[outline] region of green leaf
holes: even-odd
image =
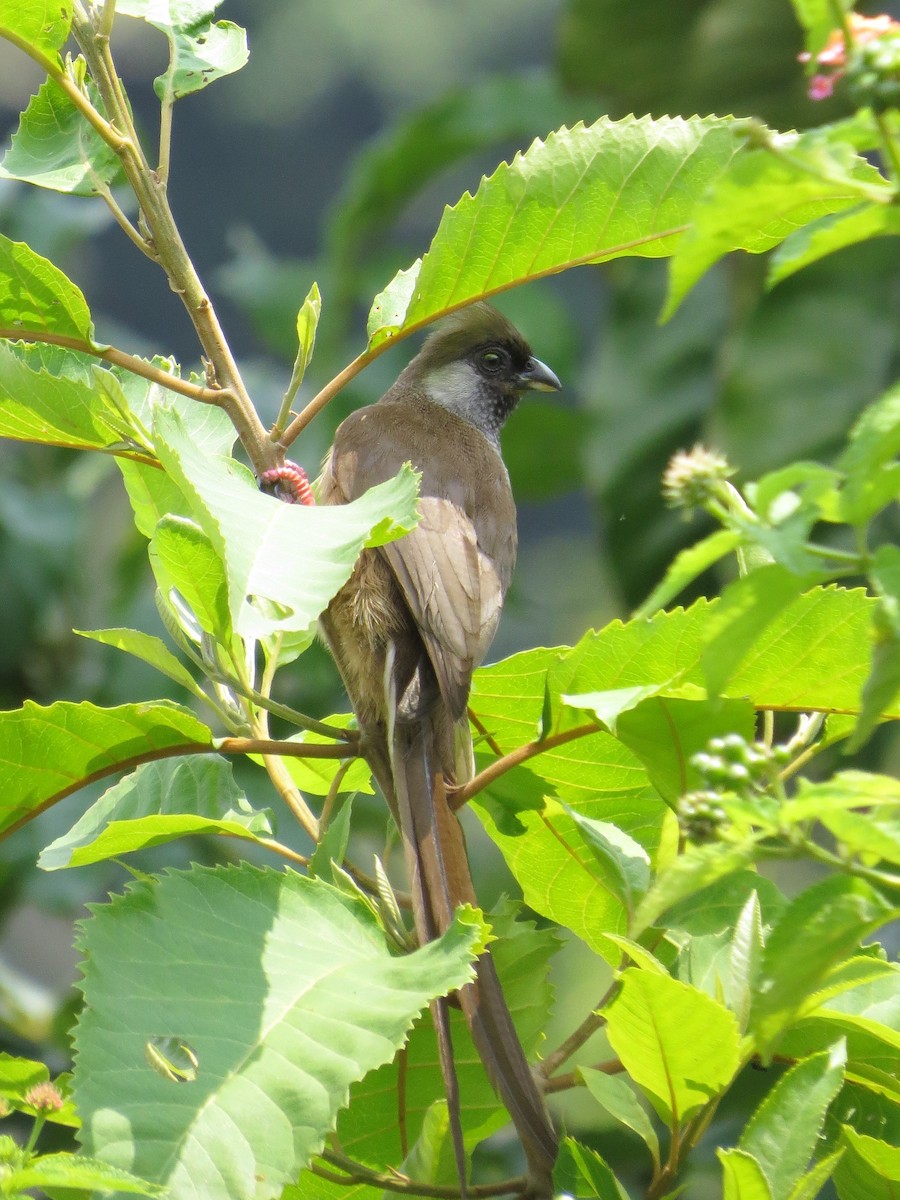
[[[500,76],[493,74],[472,81],[399,120],[371,142],[353,159],[347,182],[334,207],[326,237],[337,287],[351,286],[360,273],[360,266],[379,244],[379,233],[427,184],[457,160],[496,145],[506,146],[577,118],[579,103],[564,92],[550,73],[531,71],[520,75]],[[348,302],[341,295],[337,302]]]
[[[728,1006],[735,1014],[741,1032],[747,1029],[750,1014],[752,994],[761,965],[764,947],[761,910],[758,893],[754,890],[742,910],[735,928],[730,952],[729,975],[726,987]]]
[[[314,281],[297,315],[296,326],[298,347],[291,378],[289,392],[295,394],[303,380],[307,366],[311,360],[315,344],[317,330],[321,312],[321,296],[318,285]]]
[[[844,1149],[840,1148],[835,1152],[817,1161],[809,1171],[799,1179],[790,1193],[788,1200],[816,1200],[825,1184],[831,1177],[844,1154]]]
[[[50,1071],[44,1063],[10,1055],[3,1051],[0,1055],[0,1096],[13,1108],[34,1117],[38,1115],[38,1108],[26,1098],[31,1088],[50,1081]],[[53,1082],[63,1102],[61,1107],[49,1110],[41,1108],[40,1113],[47,1121],[77,1129],[80,1121],[68,1093],[68,1075],[59,1075]]]
[[[230,460],[212,459],[198,450],[175,412],[158,412],[154,426],[157,449],[166,469],[196,505],[197,519],[225,565],[230,613],[235,631],[245,636],[263,636],[280,630],[301,631],[309,628],[350,575],[360,549],[397,538],[416,524],[417,474],[406,466],[396,478],[374,488],[358,500],[338,506],[287,505],[260,493],[239,465]]]
[[[475,801],[473,807],[521,886],[526,903],[535,910],[570,929],[610,962],[618,962],[619,952],[606,938],[606,933],[628,933],[628,914],[619,894],[624,885],[617,871],[602,866],[575,819],[575,815],[615,825],[652,855],[658,845],[664,809],[634,755],[608,735],[600,734],[562,746],[535,759],[540,775],[526,765],[509,773],[504,782],[517,806],[525,795],[534,797],[534,808],[516,812],[513,820],[493,797],[505,795],[502,787],[494,784],[487,802]]]
[[[172,653],[161,639],[136,630],[125,628],[112,628],[88,631],[72,630],[78,635],[121,650],[149,664],[199,698],[205,698],[204,694],[188,670]]]
[[[255,810],[234,782],[231,764],[215,755],[146,763],[105,792],[69,830],[42,851],[37,864],[45,870],[81,866],[195,834],[225,834],[254,841],[259,834],[271,835],[272,829],[267,813]]]
[[[645,849],[636,841],[615,825],[583,816],[569,808],[568,811],[602,870],[603,876],[629,914],[633,914],[636,904],[645,893],[649,885],[650,871],[650,859]]]
[[[595,1151],[568,1137],[562,1141],[553,1176],[555,1194],[579,1200],[628,1200],[627,1194],[604,1159]]]
[[[845,476],[845,483],[839,498],[837,518],[853,525],[862,525],[900,493],[900,465],[896,461],[900,446],[900,387],[894,387],[865,409],[851,430],[847,445],[838,462],[838,466]]]
[[[160,24],[156,26],[165,29],[169,36],[171,60],[169,70],[154,80],[154,90],[159,100],[177,99],[201,90],[217,79],[240,70],[249,59],[246,30],[230,21],[217,21],[205,20],[189,26],[177,26],[172,29]]]
[[[436,1096],[444,1091],[434,1027],[428,1014],[414,1025],[402,1058],[373,1072],[352,1088],[350,1106],[338,1118],[338,1138],[347,1155],[377,1167],[395,1165],[403,1156],[402,1146],[415,1140]],[[535,928],[532,921],[514,919],[519,907],[507,902],[489,917],[495,938],[490,951],[525,1055],[533,1059],[544,1041],[544,1032],[553,1004],[553,989],[548,980],[550,958],[560,946],[556,931]],[[488,1078],[459,1008],[450,1008],[451,1038],[463,1102],[461,1117],[467,1149],[473,1149],[476,1144],[508,1123],[508,1116]]]
[[[848,754],[857,752],[868,740],[882,716],[893,710],[900,699],[900,628],[895,627],[887,611],[891,605],[887,604],[881,614],[876,611],[873,622],[875,640],[871,651],[870,670],[862,690],[859,716],[845,750]]]
[[[0,713],[0,831],[8,830],[41,811],[44,807],[93,781],[130,767],[143,757],[189,754],[212,746],[212,732],[187,709],[164,700],[103,709],[90,704],[60,701],[44,708],[27,700],[21,709]]]
[[[418,1183],[451,1185],[458,1182],[447,1101],[439,1100],[432,1104],[427,1111],[418,1137],[404,1163],[404,1172]]]
[[[21,440],[78,449],[106,450],[118,453],[140,453],[141,449],[136,440],[129,441],[123,434],[123,421],[120,413],[113,409],[92,374],[86,371],[82,378],[60,372],[63,358],[75,356],[56,347],[30,346],[0,341],[0,436]],[[109,372],[97,371],[98,375],[105,376]]]
[[[631,711],[645,699],[658,693],[665,688],[666,684],[651,684],[641,686],[615,689],[599,692],[571,695],[561,694],[560,700],[564,706],[591,713],[615,736],[617,718],[624,712]]]
[[[149,557],[159,589],[166,598],[173,588],[185,602],[201,628],[224,644],[228,643],[232,636],[225,567],[210,538],[193,521],[179,517],[164,517],[157,526],[149,545]]]
[[[275,1197],[322,1147],[353,1082],[394,1057],[417,1015],[432,998],[463,985],[472,977],[472,958],[484,948],[485,927],[471,911],[461,910],[446,934],[407,956],[391,955],[373,916],[360,904],[322,882],[287,873],[241,867],[172,873],[97,908],[83,930],[85,1007],[76,1030],[75,1098],[83,1120],[81,1137],[87,1152],[115,1165],[123,1163],[181,1196],[201,1188],[206,1200],[264,1200]],[[195,1080],[173,1084],[144,1060],[146,1043],[161,1036],[178,1037],[198,1060]]]
[[[163,1196],[165,1189],[157,1184],[150,1183],[121,1168],[113,1167],[101,1160],[81,1155],[58,1153],[35,1157],[27,1165],[13,1171],[3,1180],[9,1194],[18,1189],[83,1189],[104,1194],[123,1193],[150,1196]]]
[[[735,673],[740,664],[767,627],[804,589],[804,580],[777,562],[755,569],[726,587],[709,621],[706,645],[701,658],[708,691],[713,695],[718,695]]]
[[[822,817],[822,823],[852,856],[869,855],[893,865],[900,865],[900,808],[896,808],[890,816],[878,817],[868,814],[837,812]]]
[[[68,39],[72,16],[72,5],[70,0],[0,0],[0,36],[21,47],[32,47],[46,62],[59,63],[59,51]]]
[[[80,290],[55,266],[22,242],[14,242],[0,234],[0,326],[8,338],[27,332],[61,335],[92,343],[93,328],[87,304]]]
[[[585,1067],[580,1067],[579,1072],[591,1096],[611,1115],[619,1122],[639,1135],[648,1147],[654,1164],[658,1166],[660,1160],[658,1139],[649,1116],[638,1100],[629,1082],[621,1076],[611,1075]]]
[[[60,192],[78,195],[96,195],[104,186],[115,185],[124,179],[120,158],[91,125],[56,81],[47,78],[36,95],[32,96],[0,166],[0,177],[15,179]],[[91,80],[86,80],[88,99],[101,114],[105,115],[102,102]]]
[[[721,529],[712,533],[694,545],[678,553],[668,568],[663,579],[634,613],[634,619],[648,618],[666,605],[701,574],[723,558],[737,549],[741,542],[741,535],[733,530]]]
[[[642,1087],[664,1121],[674,1129],[714,1098],[729,1084],[739,1066],[739,1034],[733,1014],[701,991],[663,975],[630,968],[621,975],[621,988],[605,1010],[608,1038],[632,1079]]]
[[[812,59],[823,49],[831,32],[837,24],[835,14],[837,10],[845,13],[853,7],[852,0],[792,0],[792,4],[798,20],[804,28],[806,36],[806,50]]]
[[[669,909],[720,880],[746,867],[760,855],[760,849],[751,841],[740,844],[712,843],[707,845],[693,846],[677,857],[670,867],[659,875],[637,910],[631,936],[637,937],[645,929],[656,922]]]
[[[760,1165],[748,1152],[736,1148],[727,1150],[717,1149],[716,1153],[723,1167],[723,1200],[773,1200],[770,1188]]]
[[[401,273],[374,302],[368,324],[370,347],[400,332],[423,325],[440,313],[567,267],[629,255],[660,257],[672,253],[698,197],[727,163],[734,151],[733,122],[727,119],[633,118],[613,122],[605,117],[589,127],[560,128],[484,180],[474,195],[465,194],[454,208],[448,208],[420,268]]]
[[[892,206],[867,203],[842,212],[826,215],[791,233],[773,253],[766,281],[770,288],[807,266],[840,249],[880,236],[895,236],[900,234],[900,213]]]
[[[781,813],[784,820],[792,824],[855,808],[877,808],[900,804],[900,781],[893,777],[857,770],[848,770],[834,774],[830,779],[819,782],[812,782],[802,778],[798,780],[798,794],[781,805]]]
[[[831,876],[812,886],[793,899],[770,933],[765,949],[752,1009],[751,1028],[761,1052],[767,1053],[779,1035],[802,1009],[809,995],[817,989],[835,965],[851,955],[861,940],[868,936],[896,912],[879,893],[864,881],[846,876]]]
[[[325,876],[330,875],[332,862],[339,866],[343,864],[349,840],[353,797],[351,794],[342,804],[321,836],[309,861],[308,870],[310,875]]]
[[[846,1152],[835,1170],[834,1179],[840,1200],[895,1200],[900,1182],[900,1149],[883,1141],[860,1134],[849,1126],[843,1126],[843,1136]]]
[[[305,758],[291,756],[283,759],[283,763],[294,782],[301,791],[322,797],[328,794],[337,772],[346,766],[346,760]],[[339,791],[343,793],[359,791],[372,794],[371,771],[364,758],[357,758],[343,775]],[[325,744],[334,740],[309,731],[303,731],[288,738],[292,742],[315,744]],[[356,721],[355,716],[351,714],[333,714],[325,718],[326,723],[341,728],[355,727]]]
[[[859,709],[871,643],[870,625],[875,602],[863,590],[828,587],[810,589],[787,606],[769,624],[765,633],[750,650],[727,685],[726,694],[751,696],[757,708],[784,708],[803,711],[813,709]]]
[[[224,0],[117,0],[116,10],[118,14],[143,19],[158,29],[189,27],[211,16]]]
[[[743,150],[718,174],[691,214],[691,228],[678,245],[671,265],[669,293],[663,316],[669,318],[692,287],[713,264],[730,251],[739,249],[758,254],[773,248],[798,227],[824,215],[850,207],[865,199],[889,203],[891,187],[878,170],[843,144],[834,144],[817,129],[803,133],[772,133],[761,128],[756,137],[763,139],[764,148]]]
[[[736,732],[752,741],[754,726],[753,706],[748,700],[688,700],[675,697],[659,696],[645,701],[632,711],[623,714],[618,724],[618,737],[643,763],[651,781],[663,799],[672,806],[686,791],[702,786],[702,777],[690,761],[692,756],[705,748],[710,738]]]
[[[815,1055],[797,1064],[781,1077],[756,1110],[741,1135],[739,1147],[757,1160],[770,1184],[773,1197],[787,1196],[801,1178],[815,1150],[828,1107],[841,1088],[846,1057],[844,1044],[840,1042],[827,1053]]]

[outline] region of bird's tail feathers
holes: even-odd
[[[389,734],[392,786],[400,824],[419,938],[431,940],[447,930],[459,904],[477,905],[462,829],[447,801],[442,763],[453,762],[460,741],[445,713],[439,711],[412,722],[396,721]],[[552,1195],[552,1171],[558,1148],[557,1138],[515,1028],[489,951],[477,959],[475,981],[459,990],[459,1001],[477,1050],[492,1083],[510,1114],[521,1140],[528,1164],[529,1194],[535,1200]],[[454,1085],[457,1077],[450,1056]],[[449,1022],[444,1030],[449,1045]],[[445,1034],[438,1028],[439,1044]]]

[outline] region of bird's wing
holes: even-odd
[[[353,415],[342,425],[326,470],[329,485],[344,500],[354,499],[373,485],[393,476],[407,460],[422,471],[419,524],[402,538],[378,549],[393,571],[432,662],[442,696],[455,716],[464,711],[473,669],[483,659],[496,629],[515,554],[514,510],[510,496],[507,529],[498,537],[495,519],[485,525],[469,514],[479,510],[478,496],[468,496],[453,468],[453,456],[422,454],[423,435],[431,441],[436,432],[419,427],[434,414],[422,414],[412,406],[377,405]],[[505,482],[505,472],[492,447],[478,434],[472,450],[495,459],[467,472],[478,485],[499,467]],[[476,432],[463,425],[458,432],[470,439]]]

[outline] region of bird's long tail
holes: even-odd
[[[423,941],[441,935],[448,927],[459,904],[477,905],[461,825],[447,803],[444,775],[439,765],[451,751],[437,743],[447,732],[447,721],[426,716],[412,722],[396,722],[390,736],[391,775],[413,900],[417,932]],[[459,991],[459,1001],[476,1048],[491,1081],[508,1110],[522,1143],[528,1169],[528,1197],[538,1200],[552,1196],[552,1174],[559,1143],[517,1035],[490,953],[485,951],[475,963],[476,979]],[[449,1037],[446,1007],[437,1021],[439,1041]],[[455,1087],[455,1070],[452,1081],[444,1081]]]

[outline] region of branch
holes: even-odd
[[[107,765],[88,775],[82,777],[52,795],[0,832],[0,842],[56,803],[92,783],[129,770],[144,763],[174,757],[201,754],[216,754],[237,755],[258,754],[281,755],[291,757],[334,758],[346,757],[354,752],[343,746],[333,745],[305,745],[301,743],[239,737],[228,737],[216,740],[213,744],[191,742],[144,751]]]
[[[327,1162],[346,1174],[341,1176],[328,1171],[315,1163],[310,1164],[310,1169],[319,1176],[339,1184],[363,1183],[389,1191],[407,1194],[414,1197],[433,1198],[437,1200],[459,1200],[460,1187],[435,1185],[420,1182],[398,1172],[388,1174],[379,1172],[333,1151],[323,1150],[321,1157]],[[475,1199],[513,1194],[523,1195],[527,1185],[523,1176],[494,1183],[469,1186],[466,1190],[467,1196]]]
[[[326,385],[319,392],[290,423],[276,443],[282,450],[288,448],[310,422],[342,389],[348,383],[387,348],[393,342],[385,342],[374,349],[365,351],[356,358]]]
[[[225,389],[205,387],[180,378],[140,358],[111,346],[97,345],[77,338],[56,334],[5,328],[0,328],[0,339],[61,346],[101,359],[177,393],[199,402],[227,408],[227,401],[234,399],[234,394]]]
[[[98,31],[85,15],[76,11],[71,28],[111,121],[106,122],[87,104],[96,119],[91,122],[120,158],[124,172],[137,200],[152,241],[152,250],[165,271],[174,292],[182,298],[219,389],[203,389],[213,394],[204,399],[218,405],[228,414],[257,474],[279,465],[279,450],[270,442],[250,398],[215,311],[184,244],[169,205],[165,180],[152,170],[143,151],[109,50],[108,27],[112,8],[107,4],[100,16]],[[82,96],[79,107],[83,109],[87,103]]]
[[[467,784],[456,791],[449,799],[451,809],[455,812],[486,787],[507,772],[517,766],[540,754],[582,737],[604,731],[599,725],[592,723],[584,725],[532,742],[520,747],[499,759],[479,773]]]
[[[563,1075],[557,1075],[547,1081],[542,1090],[547,1094],[556,1093],[585,1085],[579,1069]],[[625,1069],[620,1059],[612,1059],[590,1065],[590,1069],[609,1075],[622,1073]]]

